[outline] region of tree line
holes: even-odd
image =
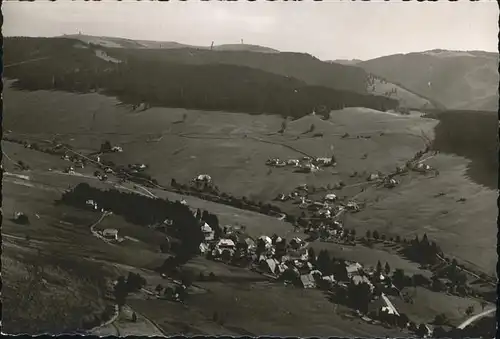
[[[78,207],[86,207],[86,200],[93,200],[99,207],[112,212],[125,218],[129,222],[144,226],[159,224],[163,224],[167,219],[171,221],[171,227],[169,227],[171,234],[181,242],[181,246],[175,246],[175,260],[178,265],[183,264],[199,253],[199,247],[204,238],[199,222],[187,206],[177,201],[173,202],[167,199],[151,198],[133,193],[127,193],[116,190],[117,189],[102,190],[92,187],[86,183],[80,183],[74,189],[64,192],[59,203],[63,203]]]

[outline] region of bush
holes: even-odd
[[[27,225],[30,224],[29,218],[24,214],[19,214],[21,215],[16,216],[13,221],[17,224],[23,225]]]
[[[439,326],[446,325],[446,324],[448,320],[445,314],[439,314],[437,315],[436,315],[433,321],[433,324]]]

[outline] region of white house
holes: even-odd
[[[326,195],[325,194],[324,200],[328,202],[332,202],[336,201],[337,197],[335,194],[331,193]]]
[[[201,174],[197,176],[194,180],[195,181],[202,182],[206,182],[208,183],[212,182],[212,179],[209,175],[205,174]]]
[[[348,202],[347,206],[346,206],[348,210],[352,211],[353,212],[358,212],[360,209],[357,203],[350,201],[352,202]]]
[[[272,247],[272,239],[269,237],[264,235],[260,237],[257,239],[265,244],[263,245],[267,248]]]
[[[235,245],[235,243],[230,239],[220,239],[216,246],[217,248],[222,249],[234,249]]]
[[[400,183],[395,179],[392,178],[387,181],[386,180],[385,187],[388,188],[393,188]]]
[[[328,166],[332,165],[332,159],[330,158],[318,158],[316,159],[315,160],[316,164],[319,164],[323,166]]]
[[[349,277],[351,277],[358,274],[359,270],[363,269],[362,268],[362,265],[356,262],[347,266],[346,269]]]
[[[202,232],[203,232],[205,241],[209,241],[214,240],[214,232],[212,228],[206,223],[203,224],[201,228]]]

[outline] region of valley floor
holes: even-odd
[[[274,116],[254,116],[209,112],[156,109],[137,114],[97,94],[81,96],[66,93],[20,92],[8,89],[10,97],[7,108],[20,114],[5,116],[4,130],[7,137],[45,144],[56,136],[83,154],[97,151],[104,138],[123,147],[124,151],[102,157],[117,164],[148,163],[151,176],[166,187],[172,178],[184,184],[200,173],[210,174],[222,192],[270,203],[279,193],[288,193],[301,184],[318,187],[344,181],[348,187],[338,193],[367,203],[360,213],[347,215],[346,226],[361,235],[374,230],[389,236],[409,238],[425,233],[439,244],[445,253],[474,269],[494,275],[496,262],[494,217],[496,213],[495,192],[475,184],[465,177],[467,160],[439,153],[425,161],[440,171],[437,177],[414,174],[401,178],[401,184],[390,190],[363,183],[369,173],[392,171],[425,147],[426,138],[432,138],[436,121],[415,116],[401,117],[358,109],[348,109],[332,113],[329,121],[310,116],[289,123],[283,135],[278,134],[282,120]],[[106,182],[96,180],[92,166],[77,170],[75,175],[62,173],[69,163],[57,157],[26,148],[18,144],[2,141],[4,155],[2,252],[2,277],[7,283],[4,292],[4,333],[25,333],[72,331],[82,326],[82,321],[114,304],[107,296],[110,281],[127,272],[139,272],[149,281],[144,290],[149,291],[165,281],[154,271],[167,257],[158,249],[165,235],[152,229],[141,228],[115,215],[102,217],[101,213],[55,204],[65,190],[85,181],[100,189],[116,188],[148,195],[147,191],[132,183],[120,183],[112,174]],[[134,295],[112,323],[93,330],[96,335],[124,335],[199,334],[309,336],[407,336],[411,334],[350,318],[350,309],[331,302],[320,290],[302,290],[284,286],[248,270],[224,265],[199,257],[186,265],[197,274],[213,272],[219,279],[213,282],[197,282],[185,304],[153,298],[146,291]],[[295,232],[291,224],[268,216],[168,191],[147,188],[153,195],[174,200],[185,199],[190,207],[204,209],[217,214],[222,225],[245,226],[250,236],[277,234],[285,238],[306,237],[302,230]],[[431,322],[437,314],[445,314],[455,327],[467,319],[464,310],[471,305],[480,314],[480,301],[474,298],[462,298],[421,289],[416,291],[415,305],[395,301],[410,317],[422,322]],[[317,241],[310,244],[318,253],[322,248],[368,267],[381,262],[409,273],[430,276],[431,272],[400,256],[385,245],[351,247]],[[339,165],[315,173],[301,174],[287,168],[270,168],[264,164],[271,157],[289,158],[329,156],[333,148]],[[118,244],[109,244],[92,235],[91,225],[97,230],[116,228],[125,240]],[[30,225],[16,224],[11,217],[16,212],[24,212],[30,219]],[[297,213],[298,208],[290,203],[278,203],[284,212]],[[31,168],[22,172],[15,164],[21,159]],[[51,123],[40,132],[37,117]],[[138,321],[130,322],[130,310],[137,312]],[[313,124],[315,133],[305,133]],[[213,321],[216,312],[223,321]],[[53,110],[56,98],[60,110]],[[355,170],[361,174],[357,177],[350,177]],[[178,123],[186,113],[186,122]],[[91,112],[99,112],[92,120]]]

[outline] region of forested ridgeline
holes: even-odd
[[[357,93],[368,94],[367,89],[368,73],[361,68],[333,63],[326,63],[308,54],[288,52],[274,53],[264,53],[244,51],[215,51],[191,48],[161,49],[135,49],[109,48],[105,51],[119,60],[128,60],[139,59],[145,61],[158,61],[198,65],[211,64],[223,64],[248,67],[283,76],[299,79],[310,85],[322,86],[338,90],[352,91]]]
[[[60,90],[83,93],[98,91],[107,95],[115,96],[124,103],[131,104],[146,103],[150,106],[210,110],[218,110],[256,114],[275,114],[297,118],[309,114],[316,108],[325,106],[328,110],[346,107],[365,107],[381,110],[395,109],[399,103],[395,100],[379,96],[366,95],[319,86],[313,86],[295,78],[283,76],[243,66],[216,63],[210,64],[200,64],[178,63],[152,58],[144,58],[139,54],[131,53],[122,63],[113,63],[97,57],[94,48],[77,48],[80,43],[72,39],[58,38],[5,38],[5,66],[32,59],[48,57],[37,61],[9,67],[5,69],[5,77],[17,79],[13,87],[28,90]],[[119,59],[119,54],[111,51],[109,55]],[[137,50],[143,52],[148,50]]]

